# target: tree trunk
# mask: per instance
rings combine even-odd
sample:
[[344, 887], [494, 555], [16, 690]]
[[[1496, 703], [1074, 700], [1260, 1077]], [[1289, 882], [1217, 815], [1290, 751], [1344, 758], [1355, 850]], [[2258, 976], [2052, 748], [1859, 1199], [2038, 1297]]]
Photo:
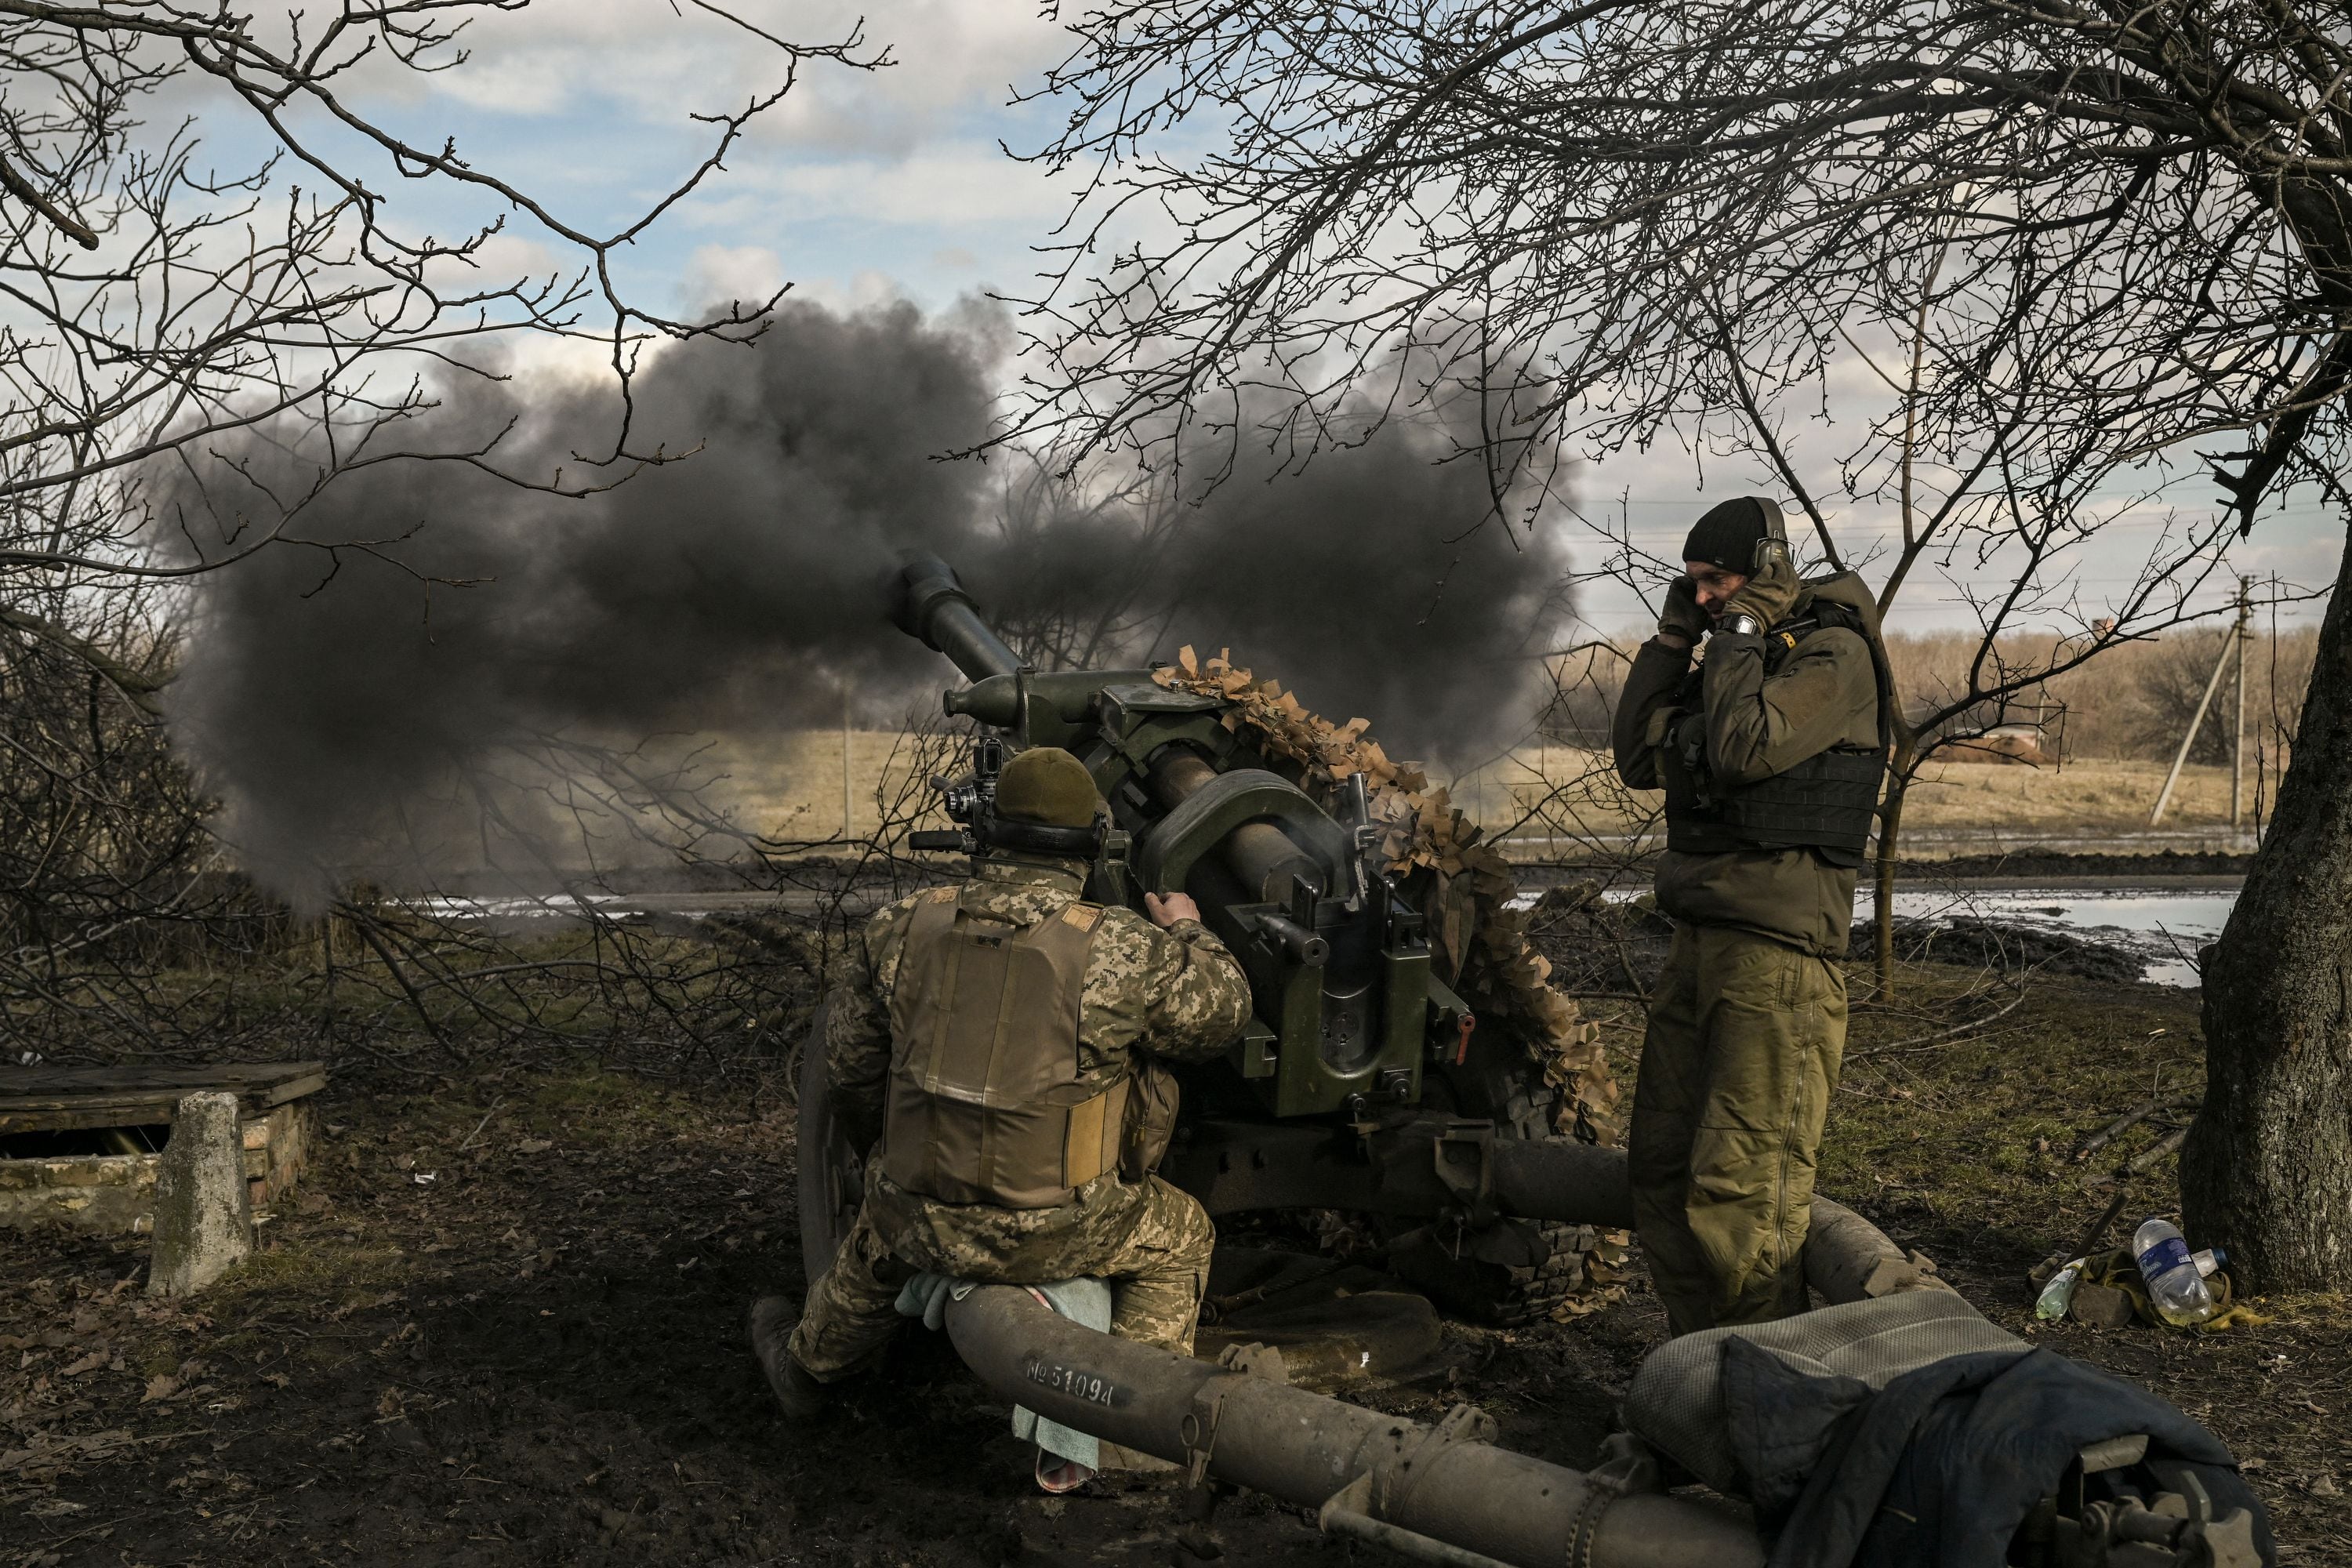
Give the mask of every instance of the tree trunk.
[[2221, 940], [2204, 957], [2202, 1022], [2207, 1043], [2208, 1082], [2204, 1105], [2183, 1149], [2181, 1173], [2186, 1226], [2195, 1246], [2224, 1245], [2237, 1282], [2254, 1293], [2344, 1289], [2352, 1278], [2352, 551], [2347, 551], [2320, 633], [2295, 749], [2279, 787], [2274, 816]]
[[1875, 963], [1877, 987], [1874, 1001], [1884, 1005], [1895, 994], [1894, 903], [1902, 816], [1910, 779], [1911, 747], [1898, 742], [1895, 765], [1890, 770], [1885, 796], [1879, 809], [1880, 826], [1874, 869], [1874, 927], [1876, 945]]

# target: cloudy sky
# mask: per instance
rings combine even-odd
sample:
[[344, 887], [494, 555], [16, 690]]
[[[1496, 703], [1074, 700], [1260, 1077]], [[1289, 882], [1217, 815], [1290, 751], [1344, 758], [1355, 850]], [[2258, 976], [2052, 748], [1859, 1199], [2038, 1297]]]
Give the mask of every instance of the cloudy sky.
[[[759, 121], [719, 174], [644, 237], [623, 263], [625, 279], [647, 303], [686, 310], [712, 298], [760, 296], [788, 281], [805, 296], [840, 306], [905, 296], [935, 311], [993, 292], [1018, 296], [1030, 289], [1066, 199], [1045, 171], [1005, 155], [1043, 145], [1059, 117], [1053, 103], [1012, 103], [1066, 51], [1066, 35], [1019, 0], [896, 0], [865, 19], [865, 52], [888, 51], [892, 66], [871, 73], [821, 61], [805, 66], [790, 98]], [[783, 56], [680, 0], [543, 0], [524, 12], [478, 23], [465, 66], [436, 76], [380, 79], [368, 107], [400, 126], [455, 135], [460, 153], [548, 196], [582, 227], [611, 226], [640, 212], [701, 154], [710, 132], [690, 117], [736, 107], [783, 79]], [[1665, 446], [1586, 467], [1577, 489], [1587, 511], [1630, 519], [1638, 542], [1668, 555], [1690, 519], [1723, 495], [1778, 489], [1738, 468]], [[2342, 531], [2309, 500], [2292, 501], [2232, 555], [2232, 569], [2317, 585], [2333, 577]], [[2088, 605], [2122, 591], [2165, 522], [2160, 506], [2127, 516], [2083, 563], [2078, 584]], [[859, 24], [856, 6], [742, 0], [740, 16], [780, 36], [811, 43], [843, 39]], [[1965, 625], [1966, 561], [1915, 598], [1906, 625]], [[1594, 593], [1585, 598], [1586, 616], [1604, 632], [1630, 631], [1646, 619], [1625, 596]], [[1845, 549], [1857, 553], [1885, 521], [1867, 512], [1837, 520]], [[530, 266], [543, 254], [520, 231], [493, 258]], [[2173, 498], [2192, 522], [2210, 503], [2210, 491], [2191, 483]], [[1829, 472], [1843, 434], [1814, 432], [1817, 461]], [[395, 193], [418, 220], [462, 217], [419, 205], [412, 185]], [[1856, 388], [1853, 408], [1869, 407], [1868, 389]]]
[[[1007, 157], [999, 143], [1025, 151], [1050, 136], [1054, 110], [1008, 105], [1016, 84], [1031, 84], [1066, 51], [1065, 34], [1017, 0], [898, 0], [863, 19], [861, 58], [887, 53], [891, 65], [870, 72], [820, 60], [803, 65], [789, 96], [757, 119], [719, 172], [643, 238], [624, 264], [648, 301], [686, 310], [717, 293], [765, 294], [782, 284], [834, 305], [905, 295], [934, 309], [984, 290], [1018, 290], [1037, 267], [1029, 247], [1045, 242], [1065, 205], [1042, 171]], [[609, 227], [636, 216], [709, 148], [713, 132], [692, 116], [734, 110], [783, 84], [790, 66], [782, 53], [724, 22], [663, 0], [541, 0], [521, 12], [481, 17], [466, 34], [470, 57], [462, 67], [427, 78], [384, 72], [371, 78], [370, 110], [422, 134], [454, 133], [462, 154], [552, 200], [580, 227]], [[859, 5], [744, 0], [737, 13], [775, 36], [808, 44], [842, 42], [862, 26]]]

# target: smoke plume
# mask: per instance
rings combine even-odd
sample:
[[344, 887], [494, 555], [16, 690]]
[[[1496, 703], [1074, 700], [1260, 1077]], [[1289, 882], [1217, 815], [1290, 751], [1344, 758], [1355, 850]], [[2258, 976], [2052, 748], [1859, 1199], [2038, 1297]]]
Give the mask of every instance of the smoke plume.
[[[1488, 489], [1475, 465], [1438, 465], [1439, 437], [1400, 424], [1361, 447], [1322, 453], [1297, 473], [1246, 464], [1201, 495], [1160, 481], [1128, 494], [1097, 476], [1068, 481], [1003, 455], [987, 464], [939, 460], [988, 433], [998, 337], [986, 321], [928, 320], [906, 304], [845, 316], [803, 304], [785, 310], [759, 345], [678, 344], [637, 377], [635, 448], [694, 453], [583, 500], [519, 489], [463, 463], [394, 460], [347, 470], [310, 494], [315, 437], [255, 440], [187, 480], [167, 509], [193, 557], [223, 559], [264, 529], [286, 539], [196, 580], [194, 637], [173, 700], [175, 733], [225, 805], [224, 832], [245, 864], [299, 898], [358, 873], [394, 879], [499, 860], [491, 840], [554, 844], [577, 836], [583, 805], [563, 762], [569, 749], [652, 734], [770, 732], [835, 718], [845, 688], [870, 720], [895, 721], [916, 693], [952, 682], [952, 669], [884, 620], [885, 584], [909, 551], [945, 556], [1024, 645], [1057, 644], [1086, 627], [1091, 654], [1126, 658], [1223, 646], [1337, 718], [1361, 713], [1400, 751], [1434, 746], [1458, 757], [1527, 724], [1545, 637], [1563, 610], [1557, 555], [1488, 521]], [[467, 379], [451, 386], [436, 418], [453, 428], [510, 431], [498, 450], [509, 470], [551, 472], [613, 421], [610, 388]]]

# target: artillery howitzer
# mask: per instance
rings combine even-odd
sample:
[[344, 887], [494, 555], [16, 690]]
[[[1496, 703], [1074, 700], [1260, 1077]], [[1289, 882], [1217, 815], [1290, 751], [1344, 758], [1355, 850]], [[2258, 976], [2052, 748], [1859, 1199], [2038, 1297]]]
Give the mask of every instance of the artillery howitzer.
[[[990, 631], [948, 567], [924, 558], [900, 574], [898, 621], [971, 678], [944, 705], [986, 727], [971, 778], [948, 786], [950, 815], [977, 825], [1006, 749], [1059, 744], [1088, 766], [1114, 819], [1087, 892], [1098, 901], [1139, 904], [1144, 892], [1186, 891], [1250, 974], [1255, 1016], [1226, 1061], [1184, 1073], [1184, 1116], [1160, 1173], [1219, 1215], [1281, 1206], [1369, 1213], [1388, 1230], [1390, 1267], [1450, 1305], [1511, 1319], [1545, 1306], [1573, 1279], [1572, 1226], [1631, 1226], [1632, 1197], [1623, 1152], [1551, 1135], [1551, 1094], [1519, 1039], [1484, 1029], [1434, 969], [1414, 883], [1388, 874], [1360, 784], [1328, 811], [1224, 722], [1223, 698], [1161, 688], [1147, 670], [1032, 672]], [[998, 1395], [1078, 1430], [1312, 1510], [1322, 1530], [1430, 1562], [1528, 1568], [1762, 1568], [1770, 1539], [1737, 1508], [1667, 1492], [1653, 1440], [1732, 1495], [1746, 1483], [1723, 1430], [1735, 1419], [1709, 1361], [1686, 1355], [1642, 1369], [1624, 1405], [1632, 1432], [1612, 1437], [1595, 1471], [1580, 1472], [1497, 1447], [1492, 1419], [1460, 1405], [1433, 1427], [1307, 1392], [1248, 1356], [1199, 1360], [1082, 1328], [1021, 1290], [983, 1285], [947, 1304], [944, 1321], [959, 1356]], [[2084, 1447], [2018, 1536], [2021, 1562], [2173, 1564], [2252, 1568], [2262, 1561], [2249, 1511], [2217, 1512], [2204, 1487], [2156, 1469], [2103, 1488], [2149, 1453], [2148, 1436], [2126, 1435]], [[1813, 1314], [1798, 1344], [1867, 1353], [1888, 1379], [1946, 1356], [2029, 1348], [1982, 1318], [1865, 1219], [1816, 1194], [1802, 1259], [1807, 1281], [1839, 1314]], [[860, 1157], [829, 1114], [820, 1014], [803, 1057], [799, 1143], [803, 1258], [812, 1278], [828, 1263], [856, 1206]], [[927, 837], [932, 848], [969, 847], [975, 837], [962, 830]]]
[[[1275, 1208], [1324, 1208], [1369, 1214], [1388, 1237], [1391, 1267], [1454, 1309], [1509, 1321], [1549, 1309], [1576, 1285], [1579, 1260], [1567, 1218], [1622, 1225], [1622, 1166], [1605, 1156], [1595, 1163], [1593, 1203], [1565, 1217], [1557, 1201], [1532, 1209], [1511, 1204], [1512, 1144], [1553, 1139], [1554, 1092], [1522, 1041], [1501, 1029], [1485, 1029], [1435, 970], [1416, 886], [1385, 867], [1360, 774], [1329, 810], [1224, 722], [1224, 699], [1160, 687], [1148, 669], [1034, 672], [1001, 641], [944, 563], [925, 556], [905, 566], [897, 581], [897, 624], [953, 662], [971, 683], [945, 693], [945, 710], [984, 726], [971, 777], [947, 788], [950, 813], [965, 822], [985, 810], [1004, 751], [1055, 744], [1080, 757], [1109, 805], [1112, 830], [1092, 871], [1088, 897], [1140, 909], [1143, 893], [1188, 892], [1250, 975], [1255, 1015], [1223, 1062], [1183, 1071], [1183, 1120], [1160, 1174], [1199, 1198], [1213, 1215]], [[829, 1258], [857, 1204], [859, 1158], [825, 1115], [820, 1023], [804, 1066], [801, 1168], [804, 1252], [812, 1275]], [[971, 847], [971, 836], [959, 831], [918, 836], [918, 847]]]

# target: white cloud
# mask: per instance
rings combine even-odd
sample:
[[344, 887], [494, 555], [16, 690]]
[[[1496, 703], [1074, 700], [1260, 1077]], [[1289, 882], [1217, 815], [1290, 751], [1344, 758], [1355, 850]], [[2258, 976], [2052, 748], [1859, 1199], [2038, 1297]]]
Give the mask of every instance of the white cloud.
[[1065, 214], [1066, 198], [1037, 166], [1013, 163], [991, 145], [965, 142], [939, 145], [899, 159], [779, 160], [748, 167], [695, 207], [698, 223], [730, 226], [784, 219], [845, 218], [883, 224], [941, 227], [986, 223], [1019, 222], [1038, 236]]
[[[1024, 149], [1051, 132], [1055, 110], [1005, 109], [1011, 89], [1034, 83], [1066, 50], [1069, 36], [1015, 0], [907, 0], [868, 10], [856, 0], [734, 0], [744, 17], [768, 32], [803, 41], [841, 39], [863, 15], [867, 43], [898, 63], [873, 73], [814, 62], [709, 184], [620, 260], [680, 310], [724, 298], [761, 299], [789, 279], [797, 297], [850, 309], [919, 289], [936, 307], [983, 283], [1020, 290], [1045, 260], [1031, 254], [1066, 213], [1065, 193], [1041, 169], [1005, 159], [996, 139]], [[663, 0], [541, 0], [524, 11], [487, 16], [466, 37], [473, 56], [463, 68], [432, 77], [378, 71], [370, 84], [399, 121], [432, 126], [462, 106], [468, 158], [551, 193], [566, 215], [624, 190], [656, 194], [689, 167], [710, 133], [688, 116], [735, 109], [782, 82], [785, 56], [697, 8]], [[1782, 492], [1781, 483], [1749, 460], [1688, 451], [1668, 436], [1646, 450], [1612, 453], [1576, 476], [1586, 512], [1612, 515], [1623, 489], [1640, 544], [1670, 559], [1692, 519], [1727, 494]], [[1786, 435], [1810, 483], [1825, 494], [1835, 490], [1839, 461], [1864, 440], [1867, 418], [1890, 407], [1894, 395], [1857, 356], [1843, 355], [1831, 374], [1826, 410], [1793, 407]], [[2341, 547], [2340, 532], [2307, 502], [2265, 522], [2236, 554], [2242, 568], [2325, 582]], [[2086, 598], [2120, 589], [2156, 535], [2153, 517], [2133, 517], [2084, 553]], [[516, 341], [517, 365], [593, 372], [602, 356], [595, 345], [536, 337]], [[1910, 625], [1955, 624], [1968, 612], [1932, 570], [1906, 590]], [[1832, 516], [1841, 546], [1853, 553], [1889, 531], [1892, 504], [1866, 500]], [[1612, 631], [1639, 629], [1647, 620], [1631, 594], [1596, 589], [1583, 596], [1587, 614]], [[519, 248], [496, 254], [500, 272], [544, 270], [544, 262]], [[1903, 345], [1874, 338], [1868, 347], [1880, 366], [1899, 374]], [[2182, 491], [2183, 510], [2203, 510], [2205, 493]], [[1963, 559], [1955, 576], [1983, 577]]]
[[[822, 60], [803, 64], [790, 97], [757, 122], [758, 143], [888, 157], [908, 156], [962, 116], [994, 112], [1015, 84], [1032, 81], [1067, 49], [1066, 35], [1028, 7], [998, 0], [904, 0], [878, 15], [856, 5], [824, 1], [809, 5], [747, 5], [738, 8], [745, 20], [774, 37], [806, 45], [844, 41], [863, 23], [862, 57], [889, 56], [889, 67], [868, 72]], [[638, 118], [677, 126], [689, 113], [737, 109], [783, 84], [792, 68], [786, 53], [708, 14], [659, 0], [543, 0], [524, 10], [481, 16], [465, 36], [470, 57], [461, 68], [394, 85], [389, 71], [376, 79], [380, 91], [425, 89], [478, 109], [524, 116], [551, 116], [613, 104]]]
[[[876, 14], [840, 0], [791, 5], [749, 0], [736, 7], [748, 22], [782, 38], [840, 41], [864, 22], [866, 55], [887, 51], [893, 65], [867, 72], [821, 60], [804, 63], [791, 96], [762, 117], [686, 204], [641, 237], [622, 264], [632, 272], [649, 268], [683, 296], [749, 288], [741, 265], [691, 250], [706, 239], [725, 251], [774, 251], [796, 285], [845, 284], [857, 269], [886, 267], [936, 297], [991, 282], [1024, 282], [1034, 266], [1024, 248], [1063, 216], [1066, 205], [1041, 171], [1004, 157], [996, 138], [1024, 143], [1039, 119], [1002, 107], [1014, 83], [1032, 81], [1067, 47], [1066, 35], [1025, 6], [992, 0], [908, 0]], [[662, 0], [542, 0], [518, 12], [484, 15], [466, 34], [467, 61], [439, 75], [372, 68], [364, 107], [424, 140], [437, 140], [454, 119], [463, 156], [545, 198], [563, 220], [593, 231], [632, 218], [690, 172], [717, 133], [691, 117], [737, 110], [781, 84], [792, 64], [785, 53], [707, 13]], [[425, 221], [445, 227], [469, 221], [478, 203], [439, 188], [415, 194]], [[863, 253], [869, 225], [910, 230], [880, 257]]]
[[747, 307], [763, 303], [783, 288], [788, 280], [782, 261], [772, 249], [761, 245], [727, 246], [712, 244], [697, 247], [688, 260], [681, 281], [680, 309], [694, 310], [734, 301]]

